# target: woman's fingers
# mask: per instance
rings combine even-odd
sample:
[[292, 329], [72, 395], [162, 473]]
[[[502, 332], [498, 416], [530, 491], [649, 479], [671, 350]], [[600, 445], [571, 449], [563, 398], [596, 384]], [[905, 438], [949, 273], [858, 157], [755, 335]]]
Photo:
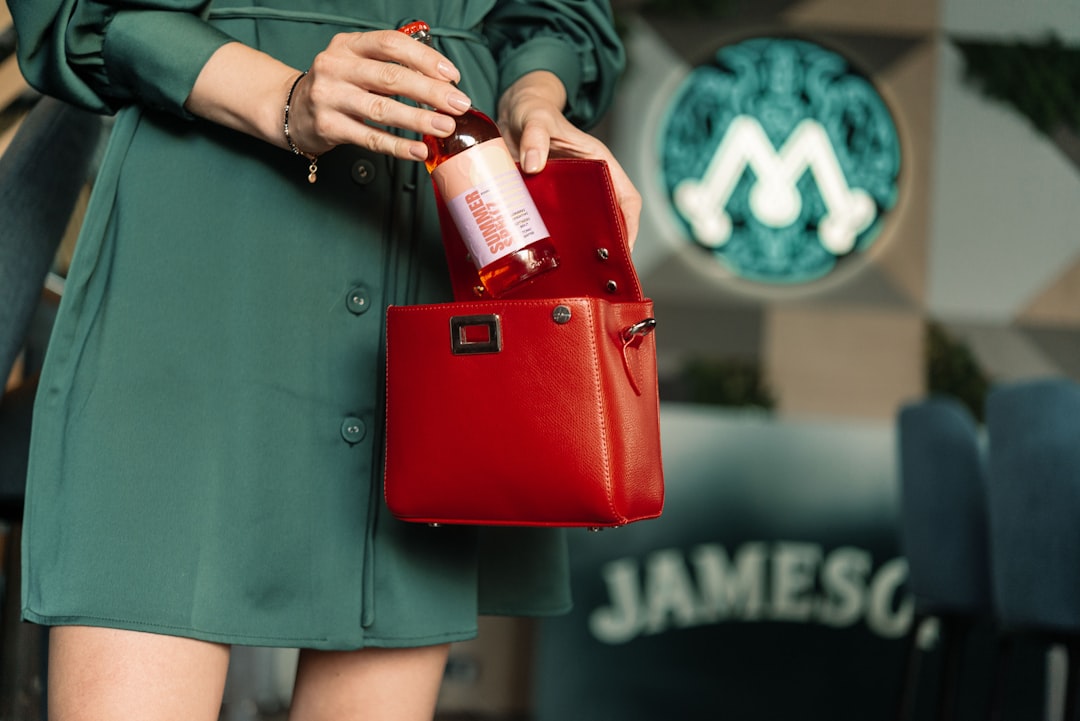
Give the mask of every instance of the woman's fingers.
[[[306, 77], [298, 85], [294, 94], [291, 123], [298, 146], [308, 152], [320, 153], [340, 144], [352, 144], [397, 157], [419, 159], [426, 157], [426, 148], [422, 142], [402, 137], [397, 130], [445, 137], [454, 131], [454, 117], [471, 107], [471, 100], [452, 84], [461, 76], [452, 63], [436, 51], [396, 31], [375, 32], [339, 34], [314, 59]], [[410, 99], [411, 103], [401, 101], [394, 96]]]
[[384, 96], [403, 96], [441, 111], [459, 114], [470, 107], [469, 98], [453, 85], [461, 76], [449, 60], [433, 49], [396, 31], [342, 34], [333, 39], [327, 51], [316, 57], [313, 68], [336, 76], [359, 89]]
[[397, 31], [388, 30], [339, 34], [332, 39], [328, 50], [340, 45], [356, 56], [405, 66], [432, 78], [438, 78], [448, 82], [455, 83], [460, 81], [460, 73], [449, 59], [426, 44]]
[[550, 151], [551, 143], [551, 133], [552, 129], [542, 122], [535, 122], [525, 125], [516, 148], [520, 165], [525, 172], [530, 174], [540, 172], [546, 165]]

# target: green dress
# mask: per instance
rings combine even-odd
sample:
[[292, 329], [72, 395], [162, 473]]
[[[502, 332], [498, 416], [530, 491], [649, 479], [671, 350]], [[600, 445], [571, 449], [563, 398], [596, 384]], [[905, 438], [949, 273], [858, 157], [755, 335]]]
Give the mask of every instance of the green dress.
[[499, 92], [524, 72], [547, 68], [568, 86], [570, 119], [586, 127], [607, 107], [624, 57], [605, 1], [426, 0], [415, 2], [340, 0], [113, 0], [9, 0], [18, 33], [20, 66], [35, 87], [81, 105], [117, 116], [73, 261], [37, 398], [24, 532], [23, 617], [37, 623], [102, 625], [240, 644], [338, 649], [440, 643], [472, 637], [478, 613], [548, 615], [569, 609], [566, 546], [561, 530], [434, 528], [397, 522], [386, 510], [382, 494], [384, 307], [442, 299], [449, 291], [428, 178], [422, 165], [341, 146], [320, 159], [317, 184], [308, 184], [305, 159], [191, 117], [182, 106], [203, 64], [221, 44], [236, 38], [302, 69], [339, 32], [391, 28], [418, 17], [431, 23], [438, 47], [463, 71], [462, 87], [482, 109], [492, 110]]

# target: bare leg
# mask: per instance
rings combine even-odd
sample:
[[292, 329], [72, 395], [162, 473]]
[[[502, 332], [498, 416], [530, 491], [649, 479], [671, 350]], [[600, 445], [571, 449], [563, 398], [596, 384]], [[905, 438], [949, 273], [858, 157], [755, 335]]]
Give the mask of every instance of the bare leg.
[[229, 657], [228, 646], [178, 637], [94, 627], [63, 626], [50, 629], [48, 704], [50, 721], [214, 721], [218, 718]]
[[403, 649], [366, 649], [348, 652], [301, 651], [290, 716], [292, 721], [432, 721], [449, 649], [448, 645]]

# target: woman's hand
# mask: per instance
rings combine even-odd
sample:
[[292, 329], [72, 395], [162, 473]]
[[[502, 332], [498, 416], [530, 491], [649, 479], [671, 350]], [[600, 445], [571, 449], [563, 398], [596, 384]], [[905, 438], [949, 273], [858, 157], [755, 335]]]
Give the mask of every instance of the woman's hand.
[[531, 174], [542, 171], [549, 157], [569, 157], [601, 159], [608, 163], [616, 195], [626, 223], [628, 244], [633, 247], [639, 227], [642, 202], [640, 195], [621, 166], [604, 143], [570, 123], [562, 113], [567, 100], [565, 90], [559, 78], [548, 71], [535, 71], [524, 76], [510, 86], [499, 101], [498, 120], [512, 153], [516, 155], [524, 171]]
[[[289, 129], [292, 142], [306, 154], [321, 154], [341, 144], [351, 144], [399, 158], [423, 160], [427, 153], [423, 142], [394, 135], [393, 129], [445, 137], [455, 130], [452, 116], [461, 114], [471, 106], [471, 100], [453, 85], [461, 74], [443, 54], [395, 30], [338, 34], [314, 59], [307, 75], [295, 87], [290, 105]], [[299, 71], [238, 42], [223, 45], [204, 67], [185, 105], [192, 113], [262, 138], [282, 148], [288, 148], [283, 132], [283, 106]], [[402, 95], [430, 108], [415, 107], [393, 98]]]
[[[397, 31], [375, 31], [337, 35], [313, 61], [307, 77], [299, 85], [294, 97], [297, 144], [307, 152], [320, 153], [340, 144], [352, 144], [400, 158], [425, 159], [428, 151], [422, 142], [400, 137], [382, 129], [388, 127], [444, 137], [453, 132], [455, 125], [452, 115], [459, 115], [471, 106], [470, 99], [450, 83], [460, 80], [460, 74], [449, 60], [433, 49]], [[393, 96], [403, 96], [435, 109], [418, 108], [395, 100]]]

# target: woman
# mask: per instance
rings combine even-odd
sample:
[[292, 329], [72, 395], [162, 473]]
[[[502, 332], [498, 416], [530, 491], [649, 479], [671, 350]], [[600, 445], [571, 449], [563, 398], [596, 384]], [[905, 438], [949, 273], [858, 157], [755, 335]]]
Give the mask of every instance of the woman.
[[[302, 647], [292, 711], [293, 719], [430, 719], [449, 642], [474, 636], [477, 613], [552, 614], [568, 608], [564, 544], [556, 532], [436, 528], [399, 523], [389, 516], [381, 500], [382, 328], [384, 306], [444, 299], [447, 280], [419, 132], [446, 136], [469, 103], [496, 113], [526, 171], [540, 173], [550, 154], [603, 158], [610, 162], [630, 228], [636, 226], [639, 197], [604, 145], [580, 131], [606, 108], [622, 58], [606, 2], [272, 0], [260, 3], [195, 0], [10, 0], [24, 74], [40, 89], [96, 111], [119, 112], [76, 252], [38, 395], [26, 516], [24, 618], [52, 626], [48, 709], [53, 719], [216, 719], [231, 644]], [[392, 30], [414, 17], [432, 24], [435, 50]]]

